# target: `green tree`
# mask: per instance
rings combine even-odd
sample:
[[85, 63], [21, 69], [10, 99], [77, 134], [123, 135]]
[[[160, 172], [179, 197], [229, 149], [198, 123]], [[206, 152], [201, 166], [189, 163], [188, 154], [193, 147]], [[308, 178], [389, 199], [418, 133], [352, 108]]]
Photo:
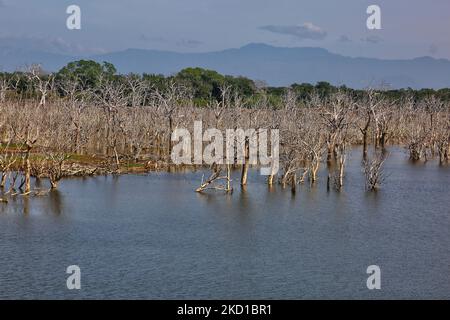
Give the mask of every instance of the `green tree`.
[[57, 81], [66, 81], [71, 80], [76, 81], [80, 84], [80, 89], [84, 90], [91, 89], [97, 89], [102, 78], [113, 79], [117, 71], [113, 64], [104, 61], [102, 65], [94, 61], [90, 60], [80, 60], [78, 61], [71, 62], [57, 72], [56, 77]]
[[204, 69], [200, 68], [187, 68], [182, 70], [174, 77], [175, 81], [179, 82], [184, 85], [188, 87], [191, 91], [195, 99], [204, 99], [208, 100], [212, 98], [219, 99], [221, 98], [221, 86], [225, 84], [225, 77], [214, 71]]

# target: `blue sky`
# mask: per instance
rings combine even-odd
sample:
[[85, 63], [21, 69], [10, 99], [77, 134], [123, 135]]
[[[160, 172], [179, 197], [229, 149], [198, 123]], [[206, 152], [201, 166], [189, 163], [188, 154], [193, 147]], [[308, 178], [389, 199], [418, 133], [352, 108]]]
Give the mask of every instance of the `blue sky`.
[[[433, 57], [450, 59], [450, 0], [344, 0], [340, 1], [332, 0], [173, 0], [67, 0], [0, 0], [0, 45], [16, 46], [72, 54], [87, 54], [137, 48], [169, 50], [183, 52], [201, 52], [240, 47], [249, 43], [259, 42], [279, 46], [307, 46], [322, 47], [343, 55], [387, 58], [409, 58], [428, 55]], [[66, 27], [66, 7], [72, 4], [80, 5], [82, 14], [82, 29], [69, 31]], [[366, 25], [366, 7], [372, 4], [380, 5], [382, 15], [382, 30], [367, 30]]]

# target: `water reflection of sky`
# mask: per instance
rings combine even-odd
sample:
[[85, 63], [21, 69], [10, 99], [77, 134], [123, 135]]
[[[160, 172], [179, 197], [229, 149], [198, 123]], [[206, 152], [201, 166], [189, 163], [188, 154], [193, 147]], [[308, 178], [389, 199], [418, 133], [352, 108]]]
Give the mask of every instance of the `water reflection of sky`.
[[[194, 192], [201, 179], [202, 172], [179, 174], [155, 173], [139, 176], [129, 175], [63, 180], [59, 190], [51, 192], [48, 196], [30, 198], [19, 196], [0, 206], [0, 298], [277, 298], [450, 298], [450, 262], [449, 167], [441, 167], [433, 161], [423, 164], [411, 164], [403, 152], [393, 150], [386, 164], [387, 182], [377, 193], [365, 193], [359, 152], [354, 151], [349, 157], [344, 189], [340, 192], [326, 189], [326, 171], [321, 171], [317, 186], [301, 185], [294, 194], [277, 186], [270, 190], [256, 171], [252, 172], [247, 190], [242, 192], [236, 178], [232, 195], [215, 192], [200, 194]], [[65, 289], [65, 267], [77, 263], [82, 269], [83, 289], [77, 293]], [[376, 264], [382, 266], [382, 291], [368, 291], [365, 286], [367, 265]]]

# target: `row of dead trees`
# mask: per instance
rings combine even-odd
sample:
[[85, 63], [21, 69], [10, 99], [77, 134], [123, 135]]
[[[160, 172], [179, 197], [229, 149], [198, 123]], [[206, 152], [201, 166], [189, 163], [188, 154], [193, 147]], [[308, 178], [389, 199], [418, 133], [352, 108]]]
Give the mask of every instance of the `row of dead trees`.
[[[164, 91], [154, 88], [144, 100], [142, 86], [138, 79], [130, 77], [129, 81], [134, 90], [126, 90], [123, 84], [118, 84], [106, 79], [100, 83], [100, 89], [95, 91], [81, 90], [78, 82], [63, 83], [59, 89], [65, 92], [64, 98], [47, 99], [51, 78], [42, 79], [37, 71], [31, 70], [28, 76], [35, 81], [40, 94], [36, 99], [8, 99], [6, 92], [15, 87], [0, 83], [0, 167], [2, 186], [10, 185], [6, 192], [12, 194], [19, 190], [24, 194], [31, 194], [31, 178], [48, 178], [52, 188], [57, 187], [58, 181], [67, 176], [104, 172], [96, 162], [87, 171], [67, 164], [71, 158], [85, 156], [103, 159], [102, 166], [108, 166], [108, 172], [119, 172], [125, 163], [145, 164], [150, 168], [162, 168], [170, 166], [171, 134], [175, 128], [192, 129], [194, 121], [202, 120], [204, 128], [216, 128], [220, 130], [259, 128], [278, 129], [280, 133], [280, 172], [267, 178], [268, 185], [279, 183], [284, 187], [290, 186], [294, 191], [298, 184], [306, 181], [317, 182], [320, 165], [327, 165], [330, 172], [327, 183], [339, 189], [343, 187], [348, 153], [353, 145], [362, 145], [367, 189], [376, 189], [382, 180], [381, 174], [384, 157], [380, 156], [368, 160], [368, 151], [371, 146], [377, 154], [382, 154], [388, 144], [404, 146], [412, 160], [426, 160], [436, 157], [442, 164], [448, 162], [450, 135], [449, 123], [450, 117], [449, 105], [432, 96], [422, 101], [416, 101], [412, 98], [397, 100], [388, 100], [379, 91], [368, 89], [362, 97], [356, 98], [343, 91], [324, 97], [314, 94], [305, 102], [300, 102], [294, 91], [288, 90], [280, 104], [271, 105], [263, 91], [255, 100], [244, 99], [233, 92], [233, 88], [222, 86], [222, 100], [211, 102], [206, 108], [195, 107], [189, 92], [183, 86], [174, 82], [169, 84]], [[214, 188], [228, 191], [232, 190], [230, 172], [233, 168], [229, 165], [213, 165], [211, 177], [202, 181], [198, 191]], [[242, 166], [240, 184], [247, 185], [249, 165], [245, 162]], [[218, 180], [225, 181], [218, 187], [213, 187]]]

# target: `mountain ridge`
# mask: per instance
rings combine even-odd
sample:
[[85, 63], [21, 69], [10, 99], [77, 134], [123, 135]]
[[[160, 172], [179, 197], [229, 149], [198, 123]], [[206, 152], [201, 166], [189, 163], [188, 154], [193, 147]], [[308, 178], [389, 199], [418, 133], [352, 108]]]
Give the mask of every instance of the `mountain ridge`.
[[219, 51], [191, 53], [182, 53], [171, 51], [133, 48], [102, 54], [92, 55], [85, 57], [13, 48], [0, 46], [0, 67], [7, 71], [13, 71], [26, 64], [41, 63], [47, 71], [56, 71], [70, 61], [81, 59], [90, 59], [100, 62], [107, 61], [114, 64], [120, 73], [160, 73], [166, 75], [173, 74], [187, 67], [200, 67], [214, 70], [223, 74], [248, 77], [255, 80], [262, 80], [273, 86], [286, 86], [294, 83], [327, 81], [335, 85], [345, 85], [356, 89], [371, 86], [389, 86], [393, 88], [432, 88], [436, 89], [450, 87], [450, 60], [444, 59], [437, 59], [427, 56], [410, 59], [385, 59], [362, 57], [351, 57], [331, 52], [326, 49], [318, 47], [277, 47], [262, 43], [251, 43], [239, 48], [232, 48]]

